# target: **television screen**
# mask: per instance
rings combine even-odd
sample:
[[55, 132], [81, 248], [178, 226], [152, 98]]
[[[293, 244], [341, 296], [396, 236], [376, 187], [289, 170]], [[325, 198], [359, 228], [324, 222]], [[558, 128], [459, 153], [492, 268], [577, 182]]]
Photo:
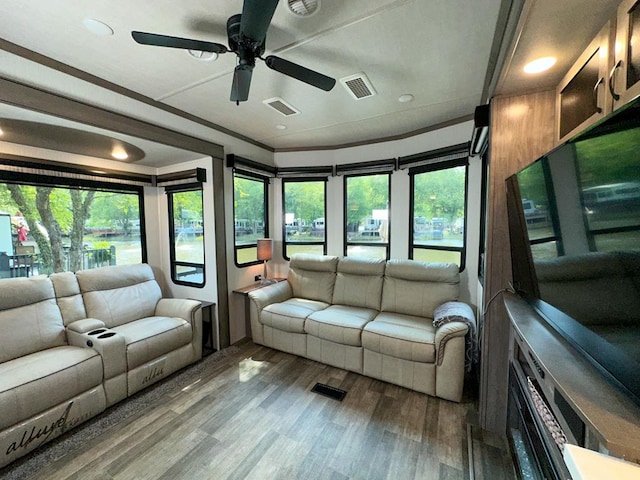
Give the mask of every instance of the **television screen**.
[[514, 279], [514, 286], [558, 332], [640, 404], [640, 315], [640, 104], [638, 100], [590, 130], [564, 144], [519, 172], [507, 181], [509, 214]]

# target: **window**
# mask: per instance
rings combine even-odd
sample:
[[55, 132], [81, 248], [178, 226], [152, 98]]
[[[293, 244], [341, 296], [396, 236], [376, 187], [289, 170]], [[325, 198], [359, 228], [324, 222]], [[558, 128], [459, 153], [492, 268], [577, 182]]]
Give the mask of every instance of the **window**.
[[197, 186], [182, 186], [175, 189], [167, 187], [169, 218], [171, 278], [177, 284], [201, 287], [205, 286], [205, 260], [203, 210], [202, 188], [199, 183]]
[[288, 261], [293, 253], [326, 254], [326, 236], [325, 232], [326, 202], [326, 180], [290, 179], [283, 179], [282, 184], [284, 213], [283, 211], [284, 227], [283, 236], [284, 240], [284, 256]]
[[353, 176], [345, 176], [345, 210], [344, 214], [345, 222], [345, 255], [389, 259], [389, 225], [390, 173]]
[[234, 240], [235, 262], [237, 266], [246, 266], [258, 263], [257, 254], [257, 239], [268, 237], [268, 221], [267, 217], [268, 207], [268, 178], [256, 174], [242, 173], [237, 170], [234, 174]]
[[452, 162], [441, 162], [410, 169], [411, 193], [410, 225], [413, 225], [410, 237], [410, 255], [412, 259], [429, 262], [440, 262], [457, 263], [462, 271], [464, 267], [466, 213], [467, 170], [466, 159]]
[[56, 272], [84, 270], [109, 265], [134, 264], [146, 261], [143, 222], [141, 216], [143, 209], [142, 187], [90, 181], [71, 180], [61, 177], [48, 177], [2, 171], [1, 177], [8, 183], [0, 183], [0, 212], [7, 212], [3, 217], [9, 219], [0, 231], [0, 242], [10, 261], [0, 263], [5, 266], [8, 262], [9, 271], [0, 272], [0, 276], [29, 276]]

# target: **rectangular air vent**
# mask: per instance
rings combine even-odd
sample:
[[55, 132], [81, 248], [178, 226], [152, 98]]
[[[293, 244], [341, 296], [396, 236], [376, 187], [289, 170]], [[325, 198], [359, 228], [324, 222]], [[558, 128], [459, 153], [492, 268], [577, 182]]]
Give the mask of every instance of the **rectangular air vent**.
[[356, 100], [360, 100], [366, 98], [376, 95], [376, 93], [370, 81], [363, 72], [340, 79], [340, 81], [347, 90]]
[[301, 112], [288, 103], [280, 97], [274, 97], [263, 101], [264, 104], [280, 113], [281, 114], [288, 117], [289, 116], [295, 115]]

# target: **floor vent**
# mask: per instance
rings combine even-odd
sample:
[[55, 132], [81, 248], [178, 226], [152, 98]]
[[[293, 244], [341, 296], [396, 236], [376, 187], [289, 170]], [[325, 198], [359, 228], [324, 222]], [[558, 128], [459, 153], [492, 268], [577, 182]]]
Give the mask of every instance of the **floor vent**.
[[338, 389], [338, 388], [323, 384], [317, 383], [312, 387], [311, 391], [331, 398], [340, 401], [344, 399], [347, 393], [345, 390]]
[[347, 90], [356, 100], [360, 100], [366, 98], [376, 95], [376, 92], [367, 76], [363, 72], [339, 79], [340, 81]]
[[288, 117], [289, 116], [296, 115], [301, 112], [288, 103], [283, 99], [279, 97], [274, 97], [263, 101], [264, 104], [280, 113], [281, 114]]

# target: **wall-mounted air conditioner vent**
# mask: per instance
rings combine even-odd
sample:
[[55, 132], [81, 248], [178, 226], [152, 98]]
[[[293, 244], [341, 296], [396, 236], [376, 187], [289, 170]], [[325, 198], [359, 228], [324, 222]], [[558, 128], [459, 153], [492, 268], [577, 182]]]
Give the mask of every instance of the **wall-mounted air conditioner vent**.
[[280, 113], [281, 114], [288, 117], [289, 116], [296, 115], [301, 112], [288, 103], [280, 97], [274, 97], [263, 101], [264, 104]]
[[346, 89], [356, 100], [360, 100], [366, 98], [376, 95], [376, 92], [367, 76], [363, 72], [339, 79], [340, 81]]

